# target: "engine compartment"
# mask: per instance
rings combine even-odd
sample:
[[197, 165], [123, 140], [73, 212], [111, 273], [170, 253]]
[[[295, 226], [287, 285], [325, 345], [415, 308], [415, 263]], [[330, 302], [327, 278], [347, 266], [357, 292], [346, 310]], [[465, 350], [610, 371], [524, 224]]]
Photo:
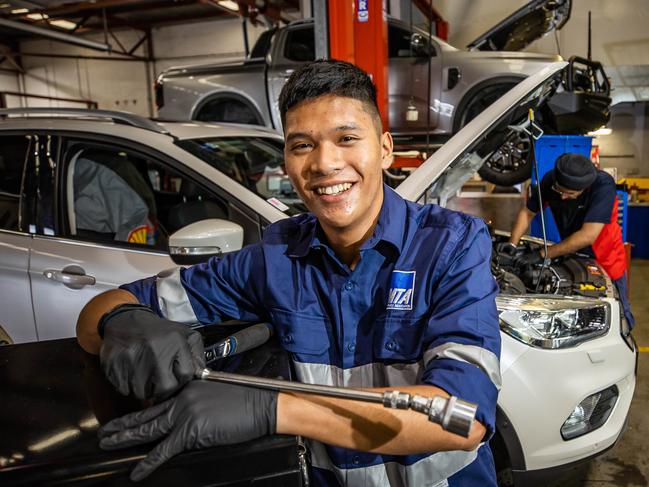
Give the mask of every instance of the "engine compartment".
[[572, 254], [553, 259], [551, 263], [544, 267], [540, 264], [519, 266], [516, 261], [518, 257], [530, 252], [539, 252], [542, 248], [542, 243], [526, 240], [521, 241], [514, 253], [500, 251], [501, 245], [507, 242], [507, 236], [492, 235], [493, 248], [491, 264], [492, 271], [502, 294], [550, 294], [568, 296], [580, 296], [594, 298], [606, 297], [608, 281], [603, 271], [593, 258], [579, 254]]

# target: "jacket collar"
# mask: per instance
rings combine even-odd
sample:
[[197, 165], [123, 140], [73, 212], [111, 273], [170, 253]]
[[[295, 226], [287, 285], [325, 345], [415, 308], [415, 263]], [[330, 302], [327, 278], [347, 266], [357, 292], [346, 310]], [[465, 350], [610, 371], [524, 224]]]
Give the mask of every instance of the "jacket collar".
[[[401, 253], [405, 240], [407, 216], [406, 203], [394, 190], [384, 184], [383, 189], [384, 197], [378, 220], [372, 236], [362, 244], [361, 251], [374, 247], [381, 242], [386, 242], [394, 246], [397, 251]], [[323, 230], [314, 216], [308, 219], [303, 223], [295, 239], [288, 243], [288, 257], [305, 257], [311, 249], [322, 247], [329, 247]]]

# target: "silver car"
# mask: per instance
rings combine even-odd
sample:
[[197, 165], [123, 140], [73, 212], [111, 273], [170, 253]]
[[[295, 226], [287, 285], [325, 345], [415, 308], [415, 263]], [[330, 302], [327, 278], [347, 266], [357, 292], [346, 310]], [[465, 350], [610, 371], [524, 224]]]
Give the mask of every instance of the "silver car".
[[217, 218], [217, 230], [227, 230], [227, 223], [234, 223], [243, 235], [239, 245], [257, 241], [267, 223], [304, 210], [283, 171], [282, 139], [276, 133], [258, 128], [192, 123], [157, 124], [142, 118], [115, 112], [78, 112], [73, 110], [29, 109], [25, 114], [16, 109], [0, 112], [11, 117], [0, 118], [0, 308], [0, 340], [16, 343], [75, 336], [74, 324], [82, 307], [92, 296], [125, 282], [138, 279], [175, 265], [167, 252], [171, 234], [197, 221]]

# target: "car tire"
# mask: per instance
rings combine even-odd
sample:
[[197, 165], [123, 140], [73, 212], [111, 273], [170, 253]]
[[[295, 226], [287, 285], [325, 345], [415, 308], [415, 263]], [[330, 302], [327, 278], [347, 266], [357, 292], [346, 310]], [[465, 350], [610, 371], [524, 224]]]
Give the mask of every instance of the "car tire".
[[[524, 181], [531, 176], [532, 161], [531, 144], [529, 138], [526, 134], [510, 134], [502, 146], [485, 162], [478, 172], [484, 180], [500, 186], [511, 186]], [[455, 125], [455, 132], [462, 128], [520, 81], [520, 79], [509, 79], [505, 80], [492, 80], [481, 85], [468, 94], [467, 101], [461, 103], [459, 113]]]
[[511, 132], [507, 137], [504, 143], [489, 157], [478, 171], [479, 175], [485, 180], [499, 186], [511, 186], [523, 182], [531, 177], [532, 167], [532, 160], [531, 141], [529, 135], [522, 133], [517, 133]]

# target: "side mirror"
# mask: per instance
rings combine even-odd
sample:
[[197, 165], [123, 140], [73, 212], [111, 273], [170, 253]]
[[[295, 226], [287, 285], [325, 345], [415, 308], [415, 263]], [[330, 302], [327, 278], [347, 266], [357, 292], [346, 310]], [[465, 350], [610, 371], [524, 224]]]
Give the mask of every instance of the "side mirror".
[[410, 46], [412, 51], [416, 57], [423, 57], [434, 56], [435, 52], [429, 41], [422, 35], [418, 33], [412, 33], [410, 40]]
[[169, 255], [175, 263], [181, 265], [190, 265], [206, 261], [213, 256], [219, 256], [225, 253], [240, 250], [243, 244], [243, 228], [239, 225], [229, 221], [220, 219], [205, 219], [188, 225], [173, 233], [169, 238]]

